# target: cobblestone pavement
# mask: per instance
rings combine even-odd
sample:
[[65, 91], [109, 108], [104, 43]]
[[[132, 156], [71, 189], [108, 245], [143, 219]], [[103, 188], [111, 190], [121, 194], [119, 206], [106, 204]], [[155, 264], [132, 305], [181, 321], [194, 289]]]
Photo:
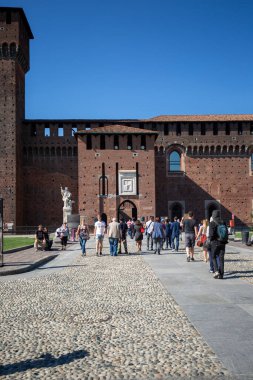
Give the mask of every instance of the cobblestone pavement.
[[[174, 300], [164, 289], [150, 268], [144, 262], [141, 255], [113, 257], [108, 256], [96, 257], [93, 249], [88, 249], [88, 257], [81, 257], [79, 250], [74, 262], [77, 266], [67, 268], [59, 272], [29, 279], [18, 279], [0, 283], [1, 325], [0, 353], [1, 361], [0, 374], [6, 379], [147, 379], [171, 379], [182, 378], [221, 379], [230, 377], [228, 372], [189, 321], [184, 313]], [[94, 241], [89, 241], [88, 246], [94, 245]], [[108, 246], [104, 251], [108, 253]]]

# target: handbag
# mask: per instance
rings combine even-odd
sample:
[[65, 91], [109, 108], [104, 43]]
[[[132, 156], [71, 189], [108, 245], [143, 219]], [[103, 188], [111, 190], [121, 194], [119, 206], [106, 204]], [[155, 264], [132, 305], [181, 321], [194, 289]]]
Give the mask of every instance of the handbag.
[[197, 246], [200, 247], [204, 246], [203, 245], [203, 242], [200, 240], [197, 241]]
[[141, 226], [140, 232], [143, 233], [145, 232], [145, 229], [142, 227]]

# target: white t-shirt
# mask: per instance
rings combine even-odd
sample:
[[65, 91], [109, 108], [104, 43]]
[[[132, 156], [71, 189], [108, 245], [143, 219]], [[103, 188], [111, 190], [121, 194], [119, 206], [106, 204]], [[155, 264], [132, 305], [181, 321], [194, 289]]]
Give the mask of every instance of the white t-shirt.
[[96, 235], [104, 235], [105, 229], [105, 222], [103, 221], [97, 221], [95, 224], [96, 231]]

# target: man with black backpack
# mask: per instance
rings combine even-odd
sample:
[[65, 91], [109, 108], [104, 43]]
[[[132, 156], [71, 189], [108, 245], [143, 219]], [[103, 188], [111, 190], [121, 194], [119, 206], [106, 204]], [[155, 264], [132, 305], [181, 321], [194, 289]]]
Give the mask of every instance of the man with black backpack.
[[[224, 271], [224, 262], [225, 250], [225, 246], [228, 242], [228, 230], [226, 225], [220, 217], [220, 211], [215, 209], [212, 213], [212, 219], [214, 219], [210, 222], [209, 229], [209, 237], [210, 241], [213, 260], [214, 270], [214, 279], [223, 279]], [[219, 267], [218, 269], [217, 262], [217, 256], [219, 259]]]

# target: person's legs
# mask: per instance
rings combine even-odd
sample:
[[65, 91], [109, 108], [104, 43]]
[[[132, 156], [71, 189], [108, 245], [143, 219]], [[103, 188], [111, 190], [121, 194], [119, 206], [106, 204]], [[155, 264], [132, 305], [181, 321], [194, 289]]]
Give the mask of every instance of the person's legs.
[[175, 243], [174, 240], [175, 238], [174, 234], [171, 238], [171, 241], [172, 251], [175, 251]]
[[124, 242], [123, 243], [125, 254], [128, 254], [127, 241], [127, 239], [126, 239], [122, 241]]
[[207, 262], [207, 249], [205, 248], [203, 248], [204, 262]]
[[157, 241], [157, 250], [159, 255], [160, 255], [161, 247], [162, 249], [163, 239], [162, 238], [158, 238]]
[[98, 235], [96, 238], [96, 255], [98, 255], [100, 247], [100, 241]]
[[219, 256], [218, 254], [219, 260], [219, 269], [220, 277], [222, 280], [224, 273], [224, 263], [225, 249], [225, 245], [220, 245], [219, 248]]
[[189, 234], [185, 234], [185, 246], [187, 258], [188, 263], [190, 260], [190, 252], [191, 244], [189, 236]]
[[109, 238], [110, 251], [110, 255], [113, 256], [113, 238]]
[[86, 240], [84, 239], [82, 239], [82, 255], [85, 255], [86, 253]]
[[113, 238], [113, 256], [117, 256], [118, 243], [118, 239], [117, 238]]
[[179, 235], [177, 235], [176, 238], [176, 248], [175, 246], [177, 252], [179, 249]]
[[153, 238], [154, 252], [155, 255], [157, 251], [157, 238]]
[[217, 256], [219, 256], [219, 247], [217, 243], [217, 242], [214, 241], [211, 246], [213, 260], [214, 272], [214, 278], [218, 278], [220, 274], [219, 271], [219, 269], [217, 263]]
[[153, 250], [153, 238], [151, 233], [150, 237], [151, 247], [150, 249]]
[[213, 259], [212, 250], [210, 249], [209, 248], [208, 252], [210, 264], [210, 272], [212, 273], [214, 272], [214, 268]]
[[150, 235], [151, 234], [147, 233], [147, 250], [149, 250], [150, 244]]
[[38, 250], [38, 240], [36, 237], [34, 245], [37, 252]]

